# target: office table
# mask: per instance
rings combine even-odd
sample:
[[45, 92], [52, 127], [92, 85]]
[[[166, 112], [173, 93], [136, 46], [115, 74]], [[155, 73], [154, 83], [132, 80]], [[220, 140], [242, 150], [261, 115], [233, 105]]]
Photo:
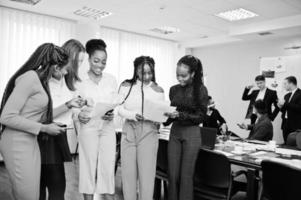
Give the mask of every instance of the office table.
[[[275, 151], [269, 151], [268, 145], [258, 144], [253, 144], [248, 142], [238, 141], [229, 141], [222, 144], [216, 144], [214, 151], [216, 151], [225, 154], [228, 158], [231, 164], [239, 166], [246, 168], [247, 174], [247, 200], [253, 200], [257, 199], [258, 195], [259, 179], [259, 174], [261, 170], [261, 161], [264, 159], [269, 159], [273, 160], [277, 162], [283, 162], [287, 164], [293, 164], [294, 166], [298, 165], [301, 169], [301, 151], [283, 146], [278, 147]], [[167, 172], [167, 152], [169, 136], [165, 130], [164, 133], [159, 135], [159, 144], [157, 160], [157, 169], [161, 172]], [[249, 147], [249, 150], [240, 154], [236, 154], [232, 153], [236, 146]]]

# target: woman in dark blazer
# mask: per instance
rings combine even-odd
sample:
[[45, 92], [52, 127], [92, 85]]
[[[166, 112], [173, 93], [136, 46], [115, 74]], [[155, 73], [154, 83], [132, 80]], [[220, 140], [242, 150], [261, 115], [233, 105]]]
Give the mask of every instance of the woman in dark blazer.
[[206, 87], [203, 84], [203, 71], [201, 61], [197, 58], [188, 54], [180, 59], [177, 64], [177, 77], [179, 84], [172, 86], [169, 94], [171, 105], [176, 107], [176, 111], [172, 113], [166, 113], [169, 118], [165, 124], [166, 125], [173, 123], [171, 129], [170, 138], [168, 146], [168, 166], [169, 188], [169, 193], [168, 198], [171, 200], [193, 200], [193, 178], [195, 163], [201, 144], [201, 138], [199, 124], [204, 121], [207, 109], [208, 96]]

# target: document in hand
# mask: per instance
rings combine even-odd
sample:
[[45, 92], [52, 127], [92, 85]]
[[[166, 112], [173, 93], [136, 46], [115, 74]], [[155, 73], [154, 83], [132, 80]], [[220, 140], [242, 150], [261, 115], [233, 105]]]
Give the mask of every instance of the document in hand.
[[114, 104], [101, 102], [99, 102], [95, 104], [90, 115], [92, 119], [93, 118], [100, 117], [104, 116], [107, 112], [113, 109], [118, 106], [118, 104]]
[[171, 107], [169, 102], [165, 101], [156, 101], [145, 99], [144, 106], [144, 118], [155, 122], [164, 122], [166, 121], [168, 117], [165, 116], [164, 113], [170, 113], [175, 111], [176, 109], [176, 107]]

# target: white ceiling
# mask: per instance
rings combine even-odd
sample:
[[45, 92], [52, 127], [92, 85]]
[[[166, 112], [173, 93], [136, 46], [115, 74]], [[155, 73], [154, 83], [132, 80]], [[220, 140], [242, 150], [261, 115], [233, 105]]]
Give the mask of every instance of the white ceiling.
[[[74, 11], [85, 6], [100, 10], [112, 12], [112, 15], [98, 22], [104, 26], [153, 36], [176, 41], [187, 47], [194, 47], [215, 44], [259, 38], [258, 33], [268, 31], [275, 33], [272, 35], [259, 37], [281, 37], [293, 35], [301, 35], [301, 0], [43, 0], [35, 6], [13, 2], [9, 0], [0, 0], [0, 5], [64, 18], [80, 21], [85, 21], [86, 19], [73, 14]], [[229, 22], [213, 15], [231, 9], [241, 8], [240, 7], [257, 13], [260, 17], [234, 22]], [[150, 29], [162, 26], [173, 26], [180, 28], [180, 32], [167, 35], [163, 35], [149, 31]], [[205, 34], [209, 38], [202, 38]]]

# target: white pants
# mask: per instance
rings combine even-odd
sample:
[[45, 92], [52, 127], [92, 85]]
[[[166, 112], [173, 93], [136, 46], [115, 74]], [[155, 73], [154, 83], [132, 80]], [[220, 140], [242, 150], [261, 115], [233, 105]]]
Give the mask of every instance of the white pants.
[[103, 127], [101, 130], [97, 130], [89, 128], [81, 130], [79, 136], [79, 192], [86, 194], [114, 194], [115, 190], [115, 170], [114, 172], [115, 166], [116, 140], [116, 137], [114, 127], [112, 123], [107, 124], [109, 125]]

